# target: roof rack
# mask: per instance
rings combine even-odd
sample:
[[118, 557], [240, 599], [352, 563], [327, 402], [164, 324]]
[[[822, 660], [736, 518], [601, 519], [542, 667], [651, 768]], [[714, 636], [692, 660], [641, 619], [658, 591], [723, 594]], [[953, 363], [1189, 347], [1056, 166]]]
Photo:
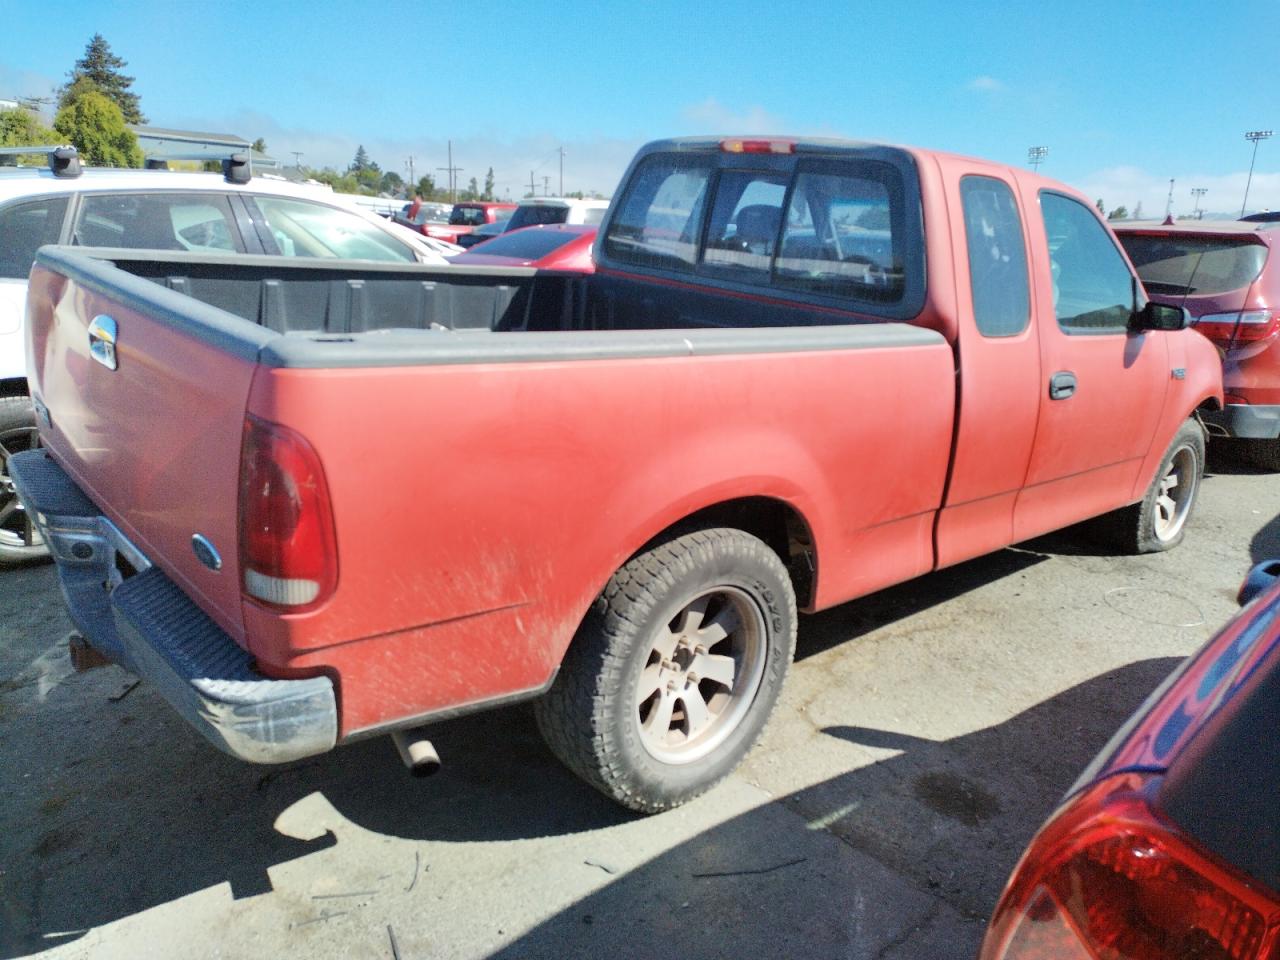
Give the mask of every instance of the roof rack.
[[81, 175], [82, 169], [77, 149], [70, 145], [51, 147], [46, 143], [41, 145], [0, 147], [0, 156], [16, 156], [38, 154], [46, 155], [49, 167], [55, 177], [64, 178], [75, 178]]
[[147, 156], [144, 162], [145, 168], [151, 170], [168, 170], [168, 161], [194, 161], [199, 162], [220, 161], [224, 178], [231, 183], [241, 184], [249, 182], [252, 176], [252, 158], [248, 152], [238, 152], [221, 157], [207, 153], [194, 152], [183, 154], [166, 153]]

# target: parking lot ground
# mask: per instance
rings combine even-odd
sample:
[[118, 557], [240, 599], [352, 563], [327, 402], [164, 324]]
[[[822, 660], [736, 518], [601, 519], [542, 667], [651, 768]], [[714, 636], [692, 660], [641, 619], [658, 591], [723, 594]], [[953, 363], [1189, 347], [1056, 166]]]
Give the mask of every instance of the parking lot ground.
[[52, 568], [34, 565], [0, 577], [0, 958], [44, 952], [50, 957], [565, 958], [971, 958], [998, 893], [1024, 844], [1091, 756], [1159, 681], [1233, 613], [1235, 588], [1251, 562], [1280, 554], [1280, 482], [1227, 461], [1212, 469], [1183, 546], [1163, 556], [1114, 557], [1085, 530], [1073, 530], [1034, 541], [803, 620], [796, 663], [767, 734], [735, 776], [686, 808], [646, 819], [622, 812], [562, 770], [539, 741], [526, 708], [442, 723], [434, 737], [446, 764], [434, 779], [409, 779], [387, 739], [357, 743], [326, 756], [272, 769], [238, 764], [207, 746], [148, 688], [114, 667], [74, 675], [62, 641], [68, 629]]

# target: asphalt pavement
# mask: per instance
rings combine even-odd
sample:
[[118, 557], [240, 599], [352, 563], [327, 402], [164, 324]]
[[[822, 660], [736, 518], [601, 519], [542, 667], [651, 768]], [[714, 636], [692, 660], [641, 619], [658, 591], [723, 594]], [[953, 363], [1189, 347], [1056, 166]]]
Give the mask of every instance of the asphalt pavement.
[[743, 767], [724, 784], [683, 809], [644, 819], [619, 810], [562, 769], [543, 746], [525, 707], [458, 720], [435, 728], [444, 770], [429, 780], [411, 780], [385, 737], [276, 769], [242, 765], [208, 747], [151, 689], [114, 667], [73, 674], [63, 641], [69, 629], [52, 567], [40, 564], [0, 573], [0, 959], [37, 953], [51, 957], [562, 958], [972, 958], [1000, 889], [1026, 842], [1088, 760], [1159, 681], [1233, 614], [1235, 589], [1252, 562], [1280, 554], [1280, 486], [1275, 477], [1215, 456], [1184, 544], [1168, 554], [1118, 558], [1086, 528], [1057, 533], [802, 620], [797, 658], [773, 721]]

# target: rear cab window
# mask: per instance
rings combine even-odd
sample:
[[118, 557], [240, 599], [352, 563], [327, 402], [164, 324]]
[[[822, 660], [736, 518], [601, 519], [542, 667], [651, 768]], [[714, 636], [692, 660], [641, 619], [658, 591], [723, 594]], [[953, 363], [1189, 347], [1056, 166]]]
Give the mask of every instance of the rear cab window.
[[868, 148], [824, 154], [742, 155], [711, 150], [656, 152], [639, 160], [609, 221], [601, 247], [601, 262], [627, 271], [690, 274], [709, 287], [758, 295], [766, 287], [785, 299], [893, 319], [910, 319], [924, 303], [925, 277], [918, 180], [909, 154], [890, 148]]

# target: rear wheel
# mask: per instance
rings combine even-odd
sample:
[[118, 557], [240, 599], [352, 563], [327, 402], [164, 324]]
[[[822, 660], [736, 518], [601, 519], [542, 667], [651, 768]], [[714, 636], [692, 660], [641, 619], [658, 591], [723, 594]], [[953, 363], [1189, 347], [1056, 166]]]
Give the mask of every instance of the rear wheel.
[[797, 615], [793, 588], [781, 560], [764, 542], [740, 530], [717, 528], [687, 534], [637, 555], [613, 576], [576, 635], [552, 689], [535, 706], [539, 727], [552, 750], [574, 772], [620, 804], [644, 813], [672, 808], [702, 793], [734, 769], [757, 738], [775, 702], [794, 650]]
[[8, 463], [10, 455], [40, 446], [32, 402], [28, 397], [0, 397], [0, 565], [19, 562], [47, 555], [47, 550], [34, 524], [23, 508], [17, 496], [9, 471]]
[[1152, 553], [1170, 549], [1183, 540], [1186, 525], [1195, 503], [1204, 469], [1205, 445], [1203, 430], [1195, 420], [1187, 420], [1175, 435], [1143, 499], [1137, 503], [1116, 512], [1114, 520], [1121, 547], [1132, 553]]

